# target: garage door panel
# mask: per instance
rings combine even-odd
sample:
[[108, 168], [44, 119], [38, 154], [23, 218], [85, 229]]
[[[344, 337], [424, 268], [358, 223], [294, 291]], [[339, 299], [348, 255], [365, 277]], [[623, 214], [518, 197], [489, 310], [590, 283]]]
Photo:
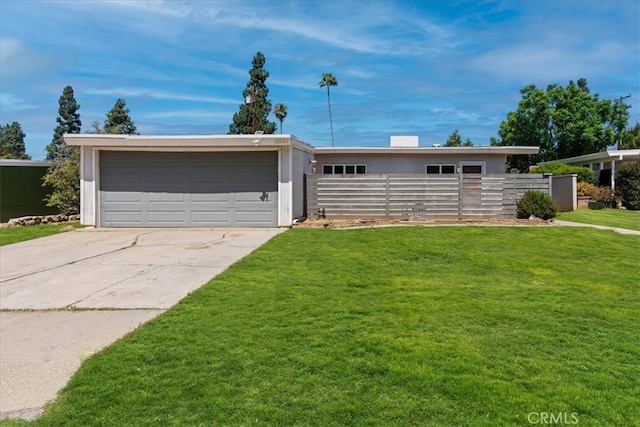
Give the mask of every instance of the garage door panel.
[[142, 224], [142, 214], [140, 211], [108, 210], [103, 213], [103, 220], [112, 223], [116, 224], [120, 223], [125, 224]]
[[158, 202], [177, 202], [184, 203], [186, 200], [186, 194], [177, 192], [167, 193], [159, 193], [151, 192], [147, 194], [147, 200], [149, 203]]
[[238, 203], [263, 203], [267, 204], [273, 200], [273, 198], [277, 198], [275, 194], [270, 192], [240, 192], [235, 194], [235, 201]]
[[[189, 172], [188, 178], [190, 183], [197, 184], [224, 183], [228, 183], [230, 180], [229, 171], [226, 170], [214, 169], [207, 170], [203, 168], [203, 170], [193, 170]], [[212, 166], [210, 167], [214, 168], [217, 166]]]
[[184, 224], [186, 216], [184, 211], [165, 211], [167, 210], [158, 211], [150, 210], [148, 213], [148, 220], [150, 224], [172, 224], [180, 225]]
[[191, 219], [193, 224], [201, 224], [205, 225], [216, 224], [228, 224], [230, 220], [229, 211], [227, 210], [215, 210], [211, 210], [203, 211], [192, 211], [191, 215], [192, 215]]
[[115, 192], [107, 192], [104, 196], [104, 201], [109, 203], [124, 202], [130, 202], [139, 203], [142, 201], [142, 197], [141, 193], [135, 192], [121, 192], [117, 191]]
[[107, 227], [138, 226], [160, 227], [165, 226], [278, 226], [277, 164], [277, 152], [175, 153], [114, 152], [108, 151], [100, 154], [100, 224]]
[[191, 199], [192, 205], [199, 204], [210, 203], [214, 204], [227, 203], [231, 203], [233, 200], [233, 194], [225, 193], [191, 193]]
[[244, 211], [237, 209], [235, 211], [235, 220], [236, 224], [249, 224], [262, 223], [266, 225], [269, 224], [275, 220], [278, 212], [268, 211], [257, 212], [255, 211]]

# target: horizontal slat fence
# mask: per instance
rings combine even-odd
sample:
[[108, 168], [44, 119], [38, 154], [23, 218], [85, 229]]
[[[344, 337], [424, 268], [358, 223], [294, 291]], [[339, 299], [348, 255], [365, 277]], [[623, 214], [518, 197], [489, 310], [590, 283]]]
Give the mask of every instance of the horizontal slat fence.
[[549, 177], [538, 174], [478, 175], [480, 174], [432, 175], [367, 175], [341, 176], [311, 175], [307, 176], [307, 216], [347, 217], [370, 218], [385, 217], [417, 219], [458, 218], [462, 219], [481, 218], [514, 218], [517, 202], [527, 190], [535, 190], [550, 194]]

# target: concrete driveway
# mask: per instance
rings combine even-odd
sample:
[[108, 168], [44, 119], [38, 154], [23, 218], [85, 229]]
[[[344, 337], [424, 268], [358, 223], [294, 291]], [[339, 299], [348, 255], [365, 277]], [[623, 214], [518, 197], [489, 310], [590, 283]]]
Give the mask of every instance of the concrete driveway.
[[0, 403], [0, 419], [12, 417], [31, 419], [40, 414], [45, 403], [55, 397], [84, 359], [165, 311], [193, 291], [282, 231], [275, 229], [84, 229], [6, 246], [0, 248]]

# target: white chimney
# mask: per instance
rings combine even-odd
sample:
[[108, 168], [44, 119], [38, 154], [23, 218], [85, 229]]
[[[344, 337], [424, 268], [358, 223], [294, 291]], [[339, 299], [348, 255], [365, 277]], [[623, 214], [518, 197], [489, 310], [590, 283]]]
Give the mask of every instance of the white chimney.
[[390, 147], [419, 147], [419, 136], [411, 136], [403, 135], [401, 136], [390, 136]]

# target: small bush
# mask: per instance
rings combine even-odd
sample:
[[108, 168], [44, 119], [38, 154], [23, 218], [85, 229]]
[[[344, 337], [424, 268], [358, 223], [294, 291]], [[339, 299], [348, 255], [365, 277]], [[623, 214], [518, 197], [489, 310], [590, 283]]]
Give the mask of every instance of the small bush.
[[78, 147], [69, 147], [69, 158], [54, 161], [43, 178], [43, 186], [49, 186], [53, 189], [51, 193], [46, 195], [45, 200], [47, 206], [54, 207], [58, 209], [60, 213], [70, 215], [79, 213], [80, 207], [80, 152]]
[[585, 167], [568, 165], [562, 162], [554, 161], [536, 167], [531, 173], [551, 173], [555, 175], [564, 175], [577, 174], [577, 178], [578, 182], [585, 182], [593, 184], [595, 181], [595, 176], [593, 170]]
[[580, 196], [587, 196], [591, 198], [596, 193], [598, 189], [599, 188], [594, 185], [586, 182], [578, 182], [576, 186], [577, 190], [577, 195]]
[[620, 199], [624, 207], [629, 210], [640, 210], [640, 162], [635, 163], [627, 163], [623, 164], [616, 170], [616, 194]]
[[517, 212], [517, 218], [524, 219], [529, 218], [533, 215], [544, 220], [550, 219], [556, 216], [557, 208], [549, 195], [538, 191], [530, 190], [525, 192], [522, 198], [517, 203], [516, 214]]
[[596, 191], [591, 197], [592, 200], [603, 203], [606, 207], [616, 207], [616, 197], [614, 192], [611, 188], [607, 187], [597, 187]]

